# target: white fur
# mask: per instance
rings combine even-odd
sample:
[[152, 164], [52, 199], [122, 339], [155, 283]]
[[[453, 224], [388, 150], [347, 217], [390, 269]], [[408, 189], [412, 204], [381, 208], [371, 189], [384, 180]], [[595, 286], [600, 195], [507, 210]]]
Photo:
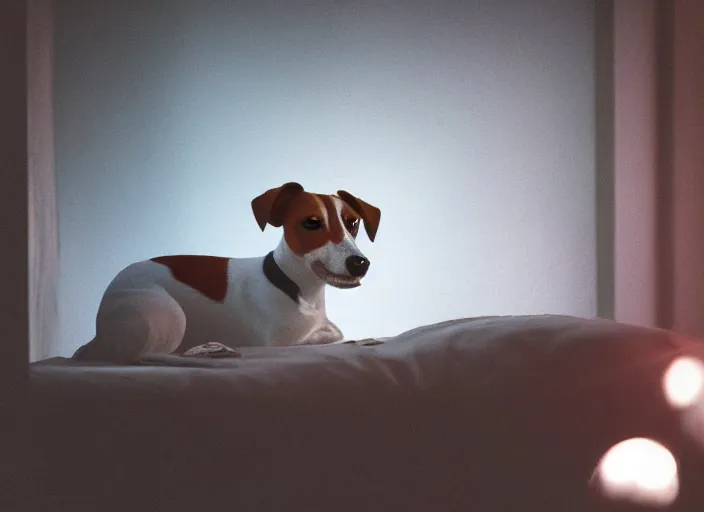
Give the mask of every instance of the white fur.
[[[105, 291], [97, 316], [95, 338], [75, 352], [75, 359], [108, 361], [120, 364], [130, 364], [184, 350], [208, 342], [218, 342], [230, 346], [275, 346], [332, 343], [344, 339], [341, 330], [327, 318], [325, 307], [325, 282], [315, 275], [309, 265], [320, 260], [332, 273], [349, 275], [344, 263], [349, 255], [361, 255], [352, 237], [345, 231], [345, 237], [340, 244], [330, 243], [301, 257], [292, 252], [283, 238], [274, 251], [274, 259], [284, 273], [300, 287], [300, 299], [298, 304], [269, 282], [262, 270], [264, 257], [229, 260], [227, 297], [221, 304], [173, 278], [168, 267], [152, 261], [143, 261], [130, 265], [119, 273]], [[343, 202], [335, 197], [339, 217]]]

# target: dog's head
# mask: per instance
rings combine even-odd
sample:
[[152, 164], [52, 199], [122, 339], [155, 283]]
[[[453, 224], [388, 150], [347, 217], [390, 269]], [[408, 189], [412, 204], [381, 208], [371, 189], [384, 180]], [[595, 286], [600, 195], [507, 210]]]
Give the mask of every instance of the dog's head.
[[380, 210], [345, 191], [340, 190], [337, 195], [323, 195], [306, 192], [299, 183], [286, 183], [280, 187], [269, 190], [252, 200], [253, 213], [262, 231], [269, 224], [276, 227], [284, 227], [284, 240], [291, 251], [305, 262], [316, 276], [328, 284], [340, 288], [352, 288], [360, 285], [369, 268], [370, 262], [357, 247], [355, 240], [362, 221], [370, 240], [374, 241], [380, 220]]

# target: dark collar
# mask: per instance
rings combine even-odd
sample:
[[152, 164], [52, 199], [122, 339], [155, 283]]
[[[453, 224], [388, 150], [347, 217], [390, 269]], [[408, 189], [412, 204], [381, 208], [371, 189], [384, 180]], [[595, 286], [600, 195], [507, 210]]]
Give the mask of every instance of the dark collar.
[[266, 277], [275, 287], [279, 289], [298, 304], [299, 301], [300, 287], [284, 273], [275, 261], [272, 251], [265, 256], [263, 264], [263, 272]]

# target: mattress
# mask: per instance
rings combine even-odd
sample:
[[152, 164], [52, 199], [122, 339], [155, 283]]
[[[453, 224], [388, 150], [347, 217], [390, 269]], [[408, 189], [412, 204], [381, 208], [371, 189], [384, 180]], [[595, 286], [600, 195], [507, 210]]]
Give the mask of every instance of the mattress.
[[556, 316], [466, 318], [421, 327], [372, 345], [343, 344], [280, 348], [241, 348], [241, 357], [207, 361], [208, 367], [136, 366], [121, 367], [57, 358], [31, 364], [33, 496], [37, 506], [47, 510], [255, 511], [526, 511], [605, 510], [610, 505], [594, 493], [590, 480], [601, 457], [614, 444], [632, 437], [656, 439], [675, 455], [681, 476], [677, 510], [703, 510], [704, 502], [700, 488], [704, 451], [683, 429], [683, 416], [665, 400], [661, 379], [671, 363], [682, 355], [704, 356], [701, 343], [669, 332], [601, 320]]

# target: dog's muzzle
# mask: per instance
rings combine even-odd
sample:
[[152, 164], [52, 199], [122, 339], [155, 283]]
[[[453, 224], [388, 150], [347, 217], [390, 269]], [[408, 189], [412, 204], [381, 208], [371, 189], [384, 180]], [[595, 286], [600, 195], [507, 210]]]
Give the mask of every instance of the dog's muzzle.
[[360, 286], [362, 277], [366, 274], [370, 264], [367, 259], [357, 256], [349, 256], [346, 261], [346, 266], [351, 275], [338, 274], [331, 272], [321, 261], [316, 261], [310, 266], [316, 276], [331, 286], [338, 288], [354, 288]]

